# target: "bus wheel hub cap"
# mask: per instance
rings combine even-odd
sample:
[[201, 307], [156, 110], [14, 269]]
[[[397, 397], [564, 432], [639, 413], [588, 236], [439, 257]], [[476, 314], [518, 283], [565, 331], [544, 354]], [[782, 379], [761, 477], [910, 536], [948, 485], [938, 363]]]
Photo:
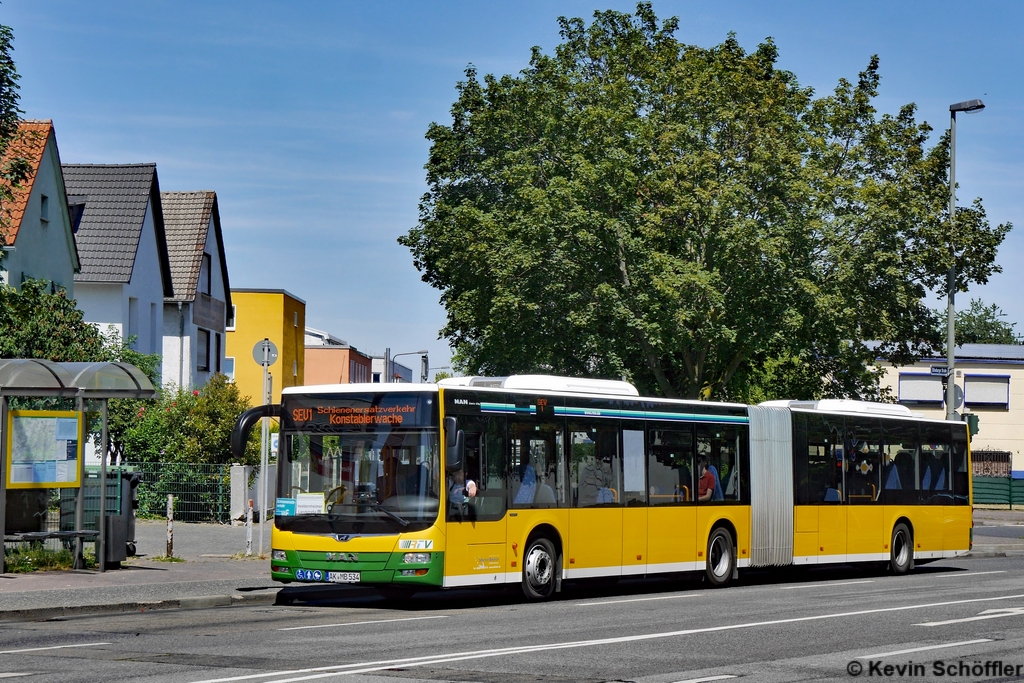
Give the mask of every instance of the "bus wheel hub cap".
[[552, 562], [549, 554], [539, 547], [534, 547], [530, 552], [526, 561], [526, 567], [527, 577], [531, 585], [538, 586], [542, 586], [546, 585], [550, 582], [552, 573]]

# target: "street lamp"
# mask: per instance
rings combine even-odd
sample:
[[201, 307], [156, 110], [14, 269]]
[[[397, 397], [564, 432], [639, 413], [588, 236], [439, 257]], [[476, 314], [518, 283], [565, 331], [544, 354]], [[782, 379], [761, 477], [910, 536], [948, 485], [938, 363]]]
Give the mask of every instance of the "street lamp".
[[[955, 360], [954, 356], [955, 340], [955, 307], [954, 302], [956, 269], [954, 252], [947, 277], [947, 372], [946, 395], [946, 420], [955, 420]], [[950, 125], [949, 208], [951, 251], [953, 250], [952, 239], [955, 222], [955, 163], [956, 117], [957, 112], [973, 113], [982, 110], [985, 106], [979, 98], [953, 104], [949, 107], [951, 119]]]
[[393, 382], [394, 380], [393, 365], [396, 358], [403, 355], [418, 355], [423, 356], [429, 353], [427, 350], [420, 350], [420, 351], [400, 353], [395, 355], [391, 357], [390, 361], [390, 365], [387, 369], [389, 375], [388, 378], [388, 382]]

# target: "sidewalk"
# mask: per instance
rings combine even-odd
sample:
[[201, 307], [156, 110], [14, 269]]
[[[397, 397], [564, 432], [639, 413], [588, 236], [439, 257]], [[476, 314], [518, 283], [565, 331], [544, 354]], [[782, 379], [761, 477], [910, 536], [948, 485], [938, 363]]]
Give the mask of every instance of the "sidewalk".
[[[146, 611], [153, 609], [204, 607], [242, 603], [273, 603], [280, 585], [270, 579], [269, 561], [255, 558], [258, 548], [258, 530], [253, 530], [253, 557], [242, 559], [245, 548], [245, 528], [206, 524], [174, 523], [174, 554], [184, 562], [163, 562], [152, 559], [163, 556], [166, 549], [166, 522], [138, 520], [136, 534], [138, 556], [122, 564], [122, 568], [101, 573], [95, 570], [56, 571], [0, 575], [0, 620], [21, 619], [39, 619], [100, 612]], [[270, 528], [264, 531], [265, 552], [269, 555]]]
[[989, 509], [975, 508], [973, 517], [974, 521], [972, 556], [1011, 556], [1024, 555], [1024, 509]]

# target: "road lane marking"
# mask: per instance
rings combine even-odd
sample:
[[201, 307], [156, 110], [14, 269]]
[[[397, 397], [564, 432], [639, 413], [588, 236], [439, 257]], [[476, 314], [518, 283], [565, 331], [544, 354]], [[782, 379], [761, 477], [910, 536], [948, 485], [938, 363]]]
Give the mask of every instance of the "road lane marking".
[[993, 642], [993, 639], [977, 639], [975, 640], [965, 641], [921, 647], [896, 651], [859, 656], [855, 659], [875, 659], [918, 652], [939, 649], [949, 648], [989, 642]]
[[112, 644], [108, 642], [97, 642], [93, 643], [78, 644], [55, 646], [31, 648], [20, 649], [16, 650], [0, 651], [0, 655], [7, 654], [15, 654], [19, 653], [40, 651], [70, 648], [88, 647], [106, 645]]
[[986, 610], [973, 617], [935, 622], [930, 622], [914, 624], [916, 626], [932, 627], [958, 623], [963, 623], [984, 620], [1014, 616], [1024, 616], [1024, 607]]
[[8, 678], [21, 677], [26, 676], [33, 675], [33, 672], [28, 672], [24, 673], [0, 673], [0, 678]]
[[836, 583], [804, 584], [795, 586], [784, 587], [780, 590], [788, 590], [804, 588], [833, 587], [871, 583], [875, 580], [859, 580], [855, 581]]
[[289, 683], [337, 676], [376, 672], [400, 665], [409, 667], [544, 651], [626, 643], [732, 630], [851, 617], [875, 614], [1024, 598], [1024, 594], [1010, 595], [900, 606], [755, 622], [601, 639], [554, 643], [545, 645], [516, 647], [452, 653], [448, 654], [371, 662], [366, 662], [271, 672], [201, 680], [193, 683], [226, 683], [297, 674], [313, 674], [296, 678], [277, 679], [277, 683]]
[[718, 675], [716, 676], [704, 677], [679, 681], [674, 683], [705, 683], [715, 681], [737, 678], [737, 675]]
[[684, 594], [686, 595], [663, 596], [627, 599], [596, 602], [582, 602], [576, 603], [577, 606], [604, 605], [657, 600], [678, 599], [683, 598], [696, 597], [696, 594]]
[[435, 616], [428, 616], [366, 621], [314, 625], [280, 628], [276, 630], [283, 631], [287, 631], [311, 629], [348, 626], [400, 622], [431, 619], [450, 618], [448, 615], [437, 615]]
[[964, 573], [955, 573], [951, 574], [937, 575], [936, 578], [945, 578], [956, 577], [975, 576], [993, 574], [1007, 573], [1007, 570], [997, 570], [995, 571], [974, 572]]

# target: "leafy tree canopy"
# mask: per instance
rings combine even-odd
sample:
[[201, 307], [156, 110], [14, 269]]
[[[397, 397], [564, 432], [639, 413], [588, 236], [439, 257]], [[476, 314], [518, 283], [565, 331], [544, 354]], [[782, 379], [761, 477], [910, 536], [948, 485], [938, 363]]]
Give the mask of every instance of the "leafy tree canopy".
[[[11, 143], [17, 138], [19, 117], [23, 113], [19, 106], [19, 76], [12, 56], [13, 48], [13, 30], [9, 27], [0, 24], [0, 244], [6, 243], [6, 237], [10, 223], [10, 218], [7, 208], [14, 198], [13, 191], [27, 176], [30, 171], [30, 165], [24, 157], [18, 154], [8, 154]], [[6, 255], [0, 250], [0, 265]]]
[[[956, 345], [969, 344], [1016, 344], [1020, 343], [1014, 330], [1015, 323], [1004, 320], [1007, 316], [998, 305], [994, 304], [986, 306], [980, 298], [971, 300], [969, 309], [957, 311], [955, 321]], [[941, 337], [946, 338], [946, 311], [935, 311], [936, 315], [941, 321], [938, 332]]]
[[[939, 344], [934, 315], [923, 302], [927, 289], [944, 287], [944, 274], [955, 259], [959, 291], [999, 270], [993, 259], [1010, 226], [989, 227], [980, 199], [958, 211], [955, 230], [947, 219], [947, 138], [928, 148], [930, 125], [916, 122], [913, 104], [894, 114], [878, 115], [873, 105], [880, 81], [876, 56], [853, 83], [842, 78], [832, 93], [820, 97], [777, 66], [778, 50], [770, 38], [748, 54], [732, 35], [711, 49], [683, 44], [676, 39], [677, 19], [660, 22], [646, 2], [633, 15], [598, 11], [589, 25], [580, 19], [559, 19], [562, 41], [551, 55], [534, 48], [529, 67], [516, 75], [479, 77], [472, 65], [459, 85], [450, 124], [429, 126], [428, 191], [421, 200], [419, 224], [398, 240], [410, 249], [424, 280], [440, 290], [457, 369], [469, 373], [553, 372], [580, 376], [625, 377], [646, 391], [669, 396], [746, 399], [873, 395], [878, 383], [869, 366], [876, 352], [901, 365]], [[862, 340], [881, 340], [881, 348], [868, 352]]]

